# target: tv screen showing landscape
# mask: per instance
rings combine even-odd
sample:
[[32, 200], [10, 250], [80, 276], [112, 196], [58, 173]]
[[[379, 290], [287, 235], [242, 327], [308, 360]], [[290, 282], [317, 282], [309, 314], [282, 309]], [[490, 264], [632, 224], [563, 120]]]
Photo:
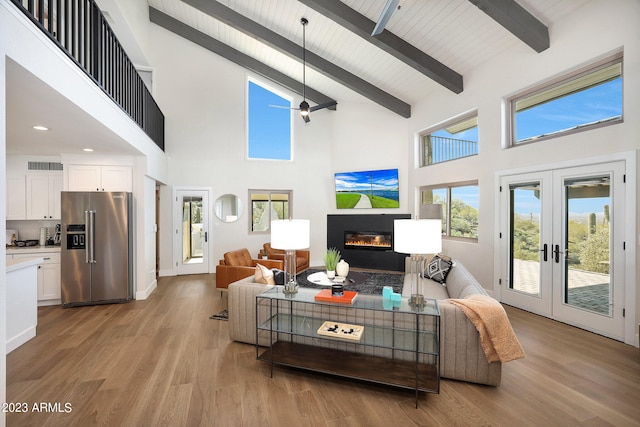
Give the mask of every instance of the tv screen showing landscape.
[[387, 169], [383, 170], [378, 170], [351, 172], [345, 172], [335, 173], [336, 203], [338, 209], [360, 209], [383, 208], [399, 208], [399, 198], [398, 169]]

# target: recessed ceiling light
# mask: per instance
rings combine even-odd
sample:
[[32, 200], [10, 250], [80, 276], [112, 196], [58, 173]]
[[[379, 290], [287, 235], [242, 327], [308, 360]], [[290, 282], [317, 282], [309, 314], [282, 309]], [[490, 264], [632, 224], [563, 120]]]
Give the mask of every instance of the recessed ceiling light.
[[90, 148], [84, 148], [83, 151], [88, 152], [93, 152], [94, 150]]
[[46, 127], [41, 125], [37, 125], [33, 126], [33, 129], [41, 131], [45, 131], [50, 130]]

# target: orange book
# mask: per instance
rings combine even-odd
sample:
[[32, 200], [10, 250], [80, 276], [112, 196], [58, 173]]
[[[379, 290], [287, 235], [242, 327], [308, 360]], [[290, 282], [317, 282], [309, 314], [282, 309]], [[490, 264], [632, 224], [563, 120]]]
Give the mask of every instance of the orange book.
[[315, 300], [318, 301], [335, 303], [344, 304], [352, 304], [356, 297], [358, 293], [354, 291], [344, 291], [342, 296], [332, 296], [331, 289], [324, 289], [315, 295]]

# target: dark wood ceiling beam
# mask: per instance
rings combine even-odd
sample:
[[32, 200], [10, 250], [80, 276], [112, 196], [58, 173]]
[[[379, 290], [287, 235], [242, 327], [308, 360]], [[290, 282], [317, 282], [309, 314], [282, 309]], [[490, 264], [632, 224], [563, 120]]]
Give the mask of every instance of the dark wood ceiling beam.
[[[235, 49], [150, 6], [149, 7], [149, 17], [151, 22], [200, 46], [268, 79], [290, 90], [295, 93], [302, 95], [303, 91], [303, 84], [294, 79]], [[307, 98], [319, 104], [328, 103], [335, 103], [336, 101], [316, 90], [307, 86], [306, 93]], [[331, 109], [336, 110], [335, 104]]]
[[436, 82], [456, 93], [463, 92], [463, 77], [459, 74], [417, 48], [387, 30], [376, 36], [371, 36], [375, 23], [351, 8], [339, 0], [298, 0], [302, 3], [322, 14], [359, 36], [412, 67]]
[[540, 21], [523, 7], [514, 0], [468, 0], [473, 4], [529, 46], [539, 53], [550, 47], [550, 43], [548, 27]]
[[[205, 0], [181, 0], [185, 3], [218, 20], [250, 36], [292, 58], [302, 61], [302, 50], [301, 46], [233, 10], [217, 1]], [[306, 54], [306, 64], [311, 68], [318, 71], [357, 93], [406, 118], [411, 117], [411, 106], [407, 103], [372, 84], [308, 50]]]

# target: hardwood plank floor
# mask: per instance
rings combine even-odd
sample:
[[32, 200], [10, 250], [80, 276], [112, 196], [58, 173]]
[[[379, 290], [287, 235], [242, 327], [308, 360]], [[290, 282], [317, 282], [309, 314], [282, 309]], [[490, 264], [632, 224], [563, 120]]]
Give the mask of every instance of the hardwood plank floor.
[[[7, 426], [391, 426], [473, 426], [484, 425], [507, 426], [637, 426], [640, 419], [640, 351], [636, 348], [510, 307], [506, 308], [515, 330], [527, 354], [527, 358], [504, 364], [502, 384], [497, 388], [442, 379], [440, 394], [421, 394], [418, 410], [414, 406], [413, 393], [397, 389], [354, 382], [287, 369], [275, 369], [272, 379], [265, 363], [256, 361], [254, 346], [228, 341], [228, 322], [207, 318], [226, 307], [226, 295], [216, 291], [212, 274], [160, 278], [157, 289], [148, 300], [124, 304], [74, 308], [40, 307], [37, 337], [7, 356], [7, 402], [27, 402], [28, 413], [7, 413]], [[48, 411], [33, 412], [33, 404], [49, 403]], [[65, 412], [65, 404], [70, 404], [70, 411]]]

